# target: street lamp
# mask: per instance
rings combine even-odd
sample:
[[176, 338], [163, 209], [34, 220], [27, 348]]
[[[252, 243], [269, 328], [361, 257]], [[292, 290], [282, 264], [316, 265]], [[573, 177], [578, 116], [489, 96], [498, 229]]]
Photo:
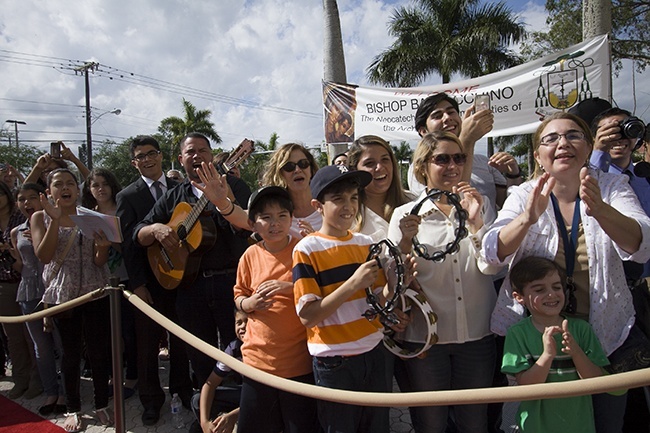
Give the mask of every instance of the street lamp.
[[17, 150], [19, 146], [18, 131], [18, 124], [25, 125], [26, 125], [26, 122], [18, 120], [6, 120], [5, 123], [14, 123], [15, 129], [16, 146]]
[[112, 110], [106, 111], [100, 114], [93, 119], [91, 117], [91, 109], [89, 105], [86, 108], [86, 121], [87, 143], [86, 147], [87, 153], [87, 157], [88, 169], [92, 169], [92, 130], [91, 126], [102, 116], [109, 113], [117, 115], [121, 114], [122, 109], [116, 108]]

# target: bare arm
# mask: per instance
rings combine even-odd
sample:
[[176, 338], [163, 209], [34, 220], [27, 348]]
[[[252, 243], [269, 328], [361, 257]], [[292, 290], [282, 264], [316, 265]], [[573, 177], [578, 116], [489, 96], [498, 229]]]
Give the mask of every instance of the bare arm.
[[[56, 252], [58, 240], [59, 219], [52, 218], [49, 225], [45, 228], [44, 216], [46, 211], [37, 211], [32, 215], [30, 223], [33, 243], [36, 256], [42, 263], [47, 264], [52, 260]], [[43, 194], [41, 197], [41, 202], [43, 202]]]
[[197, 173], [204, 186], [192, 181], [192, 184], [204, 193], [216, 207], [217, 209], [228, 222], [237, 227], [246, 230], [250, 229], [248, 214], [244, 209], [234, 203], [234, 196], [227, 182], [227, 175], [219, 175], [213, 164], [206, 164], [204, 161], [201, 168], [197, 169]]
[[498, 258], [502, 261], [517, 250], [526, 236], [531, 226], [536, 223], [540, 216], [547, 207], [555, 180], [545, 173], [530, 193], [524, 212], [515, 218], [499, 231], [498, 240]]
[[327, 296], [321, 299], [310, 302], [303, 306], [299, 314], [301, 322], [308, 328], [314, 327], [332, 314], [357, 291], [370, 286], [376, 281], [379, 269], [377, 262], [373, 259], [361, 265], [348, 280]]
[[573, 337], [568, 328], [568, 321], [565, 319], [562, 324], [563, 336], [563, 346], [562, 351], [571, 356], [577, 371], [581, 379], [583, 379], [602, 376], [603, 372], [602, 369], [591, 361]]
[[624, 215], [607, 203], [603, 201], [597, 179], [592, 177], [587, 174], [588, 171], [586, 167], [580, 171], [581, 182], [580, 191], [580, 197], [586, 206], [586, 213], [596, 219], [603, 230], [620, 248], [629, 253], [632, 254], [639, 250], [642, 239], [641, 229], [638, 223], [633, 219]]
[[11, 242], [12, 248], [10, 252], [15, 261], [12, 266], [14, 270], [20, 273], [22, 270], [23, 265], [22, 258], [19, 253], [17, 247], [17, 240], [18, 228], [16, 227], [11, 230]]
[[544, 332], [542, 336], [544, 346], [544, 350], [533, 366], [526, 370], [516, 374], [515, 376], [518, 384], [523, 385], [545, 383], [547, 379], [553, 360], [557, 353], [556, 345], [553, 335], [563, 332], [561, 328], [557, 326], [550, 326], [545, 328]]

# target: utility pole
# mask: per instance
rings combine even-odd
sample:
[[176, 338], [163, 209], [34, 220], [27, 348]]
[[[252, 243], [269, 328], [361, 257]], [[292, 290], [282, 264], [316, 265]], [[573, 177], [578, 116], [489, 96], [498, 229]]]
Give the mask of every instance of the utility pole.
[[91, 116], [90, 95], [89, 76], [89, 72], [94, 72], [99, 65], [97, 62], [87, 62], [80, 66], [74, 69], [75, 73], [76, 74], [80, 73], [84, 75], [85, 85], [85, 106], [86, 128], [86, 140], [87, 162], [87, 167], [90, 171], [92, 168], [92, 137]]
[[[16, 147], [17, 151], [19, 149], [18, 130], [18, 124], [25, 125], [26, 125], [26, 122], [18, 120], [6, 120], [5, 123], [13, 123], [15, 128]], [[11, 146], [11, 142], [10, 140], [10, 144]]]

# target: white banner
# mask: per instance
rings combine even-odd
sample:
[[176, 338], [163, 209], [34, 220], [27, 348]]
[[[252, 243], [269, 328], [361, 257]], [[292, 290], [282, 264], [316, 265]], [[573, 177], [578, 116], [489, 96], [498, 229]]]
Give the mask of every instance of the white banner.
[[596, 97], [611, 100], [610, 79], [611, 75], [608, 39], [603, 35], [542, 58], [507, 70], [473, 79], [441, 85], [413, 88], [374, 88], [323, 82], [323, 89], [325, 116], [325, 137], [327, 143], [347, 143], [362, 135], [373, 134], [388, 140], [410, 140], [419, 138], [414, 126], [415, 113], [421, 101], [431, 94], [446, 92], [458, 101], [461, 113], [473, 104], [475, 96], [481, 94], [489, 94], [495, 118], [494, 128], [488, 136], [501, 136], [530, 133], [535, 130], [542, 116], [558, 111], [566, 110], [585, 99]]

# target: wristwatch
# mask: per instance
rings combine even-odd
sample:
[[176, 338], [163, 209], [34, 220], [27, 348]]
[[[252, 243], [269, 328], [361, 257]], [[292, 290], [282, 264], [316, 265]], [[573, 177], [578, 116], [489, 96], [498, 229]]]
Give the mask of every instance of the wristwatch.
[[504, 173], [503, 172], [504, 177], [508, 178], [509, 179], [517, 179], [521, 177], [522, 176], [521, 171], [520, 172], [516, 174]]

